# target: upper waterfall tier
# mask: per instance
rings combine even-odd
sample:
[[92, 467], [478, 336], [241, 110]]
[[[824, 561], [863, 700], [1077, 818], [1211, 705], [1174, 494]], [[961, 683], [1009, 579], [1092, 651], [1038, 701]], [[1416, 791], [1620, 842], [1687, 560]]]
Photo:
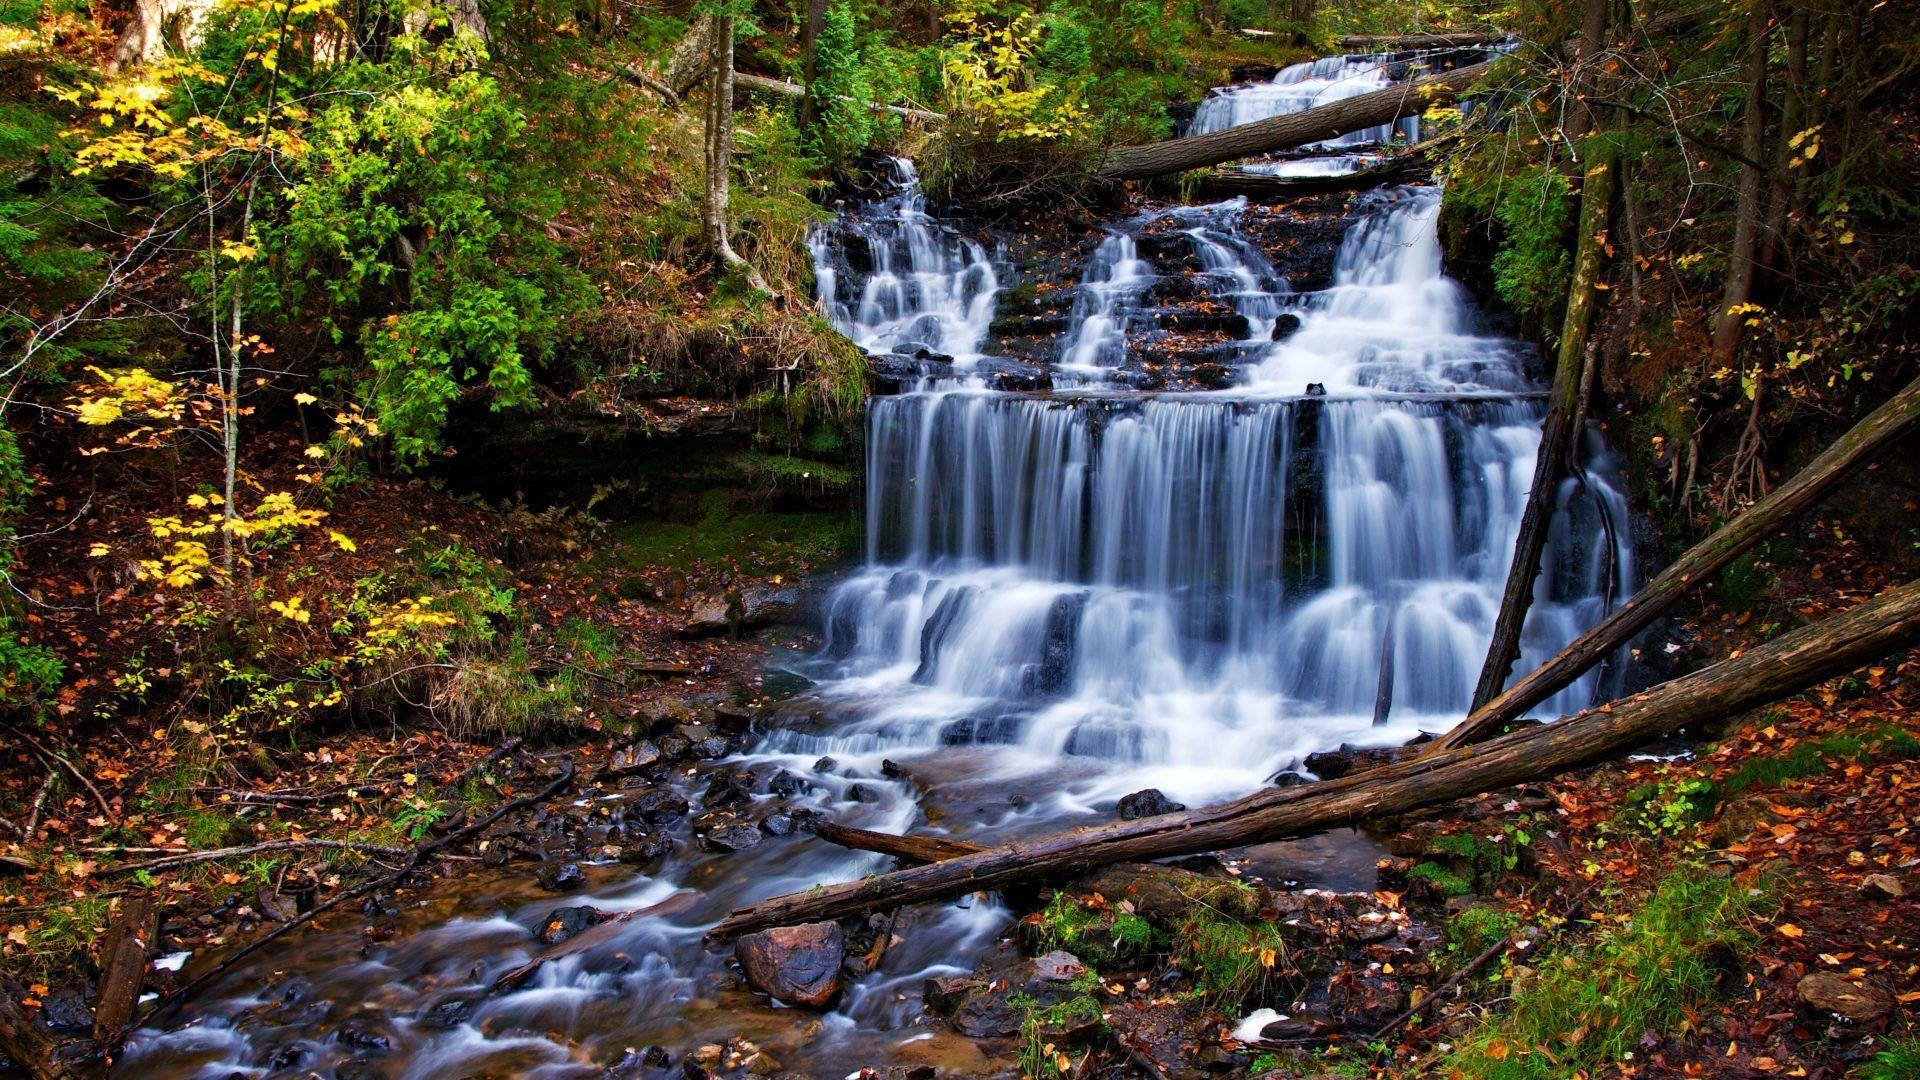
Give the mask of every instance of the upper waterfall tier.
[[[1217, 88], [1200, 104], [1186, 134], [1206, 134], [1271, 117], [1296, 112], [1384, 88], [1393, 81], [1391, 66], [1383, 56], [1334, 56], [1296, 64], [1278, 71], [1269, 81]], [[1387, 142], [1398, 136], [1412, 143], [1420, 138], [1418, 117], [1406, 117], [1396, 123], [1365, 129], [1314, 145], [1315, 150]]]

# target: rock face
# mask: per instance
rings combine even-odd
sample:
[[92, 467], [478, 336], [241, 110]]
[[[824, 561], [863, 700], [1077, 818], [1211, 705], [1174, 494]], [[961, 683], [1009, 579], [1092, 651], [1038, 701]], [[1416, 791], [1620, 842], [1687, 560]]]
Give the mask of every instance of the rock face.
[[1813, 1012], [1831, 1016], [1848, 1024], [1857, 1025], [1874, 1023], [1886, 1017], [1893, 1007], [1893, 1000], [1881, 991], [1852, 982], [1836, 973], [1823, 971], [1807, 975], [1796, 986], [1797, 997]]
[[1124, 821], [1182, 811], [1186, 809], [1185, 805], [1172, 801], [1157, 788], [1149, 788], [1125, 796], [1117, 803], [1117, 812]]
[[827, 1008], [840, 993], [845, 944], [841, 927], [832, 921], [777, 928], [741, 937], [736, 944], [736, 956], [750, 985], [786, 1004], [814, 1008]]

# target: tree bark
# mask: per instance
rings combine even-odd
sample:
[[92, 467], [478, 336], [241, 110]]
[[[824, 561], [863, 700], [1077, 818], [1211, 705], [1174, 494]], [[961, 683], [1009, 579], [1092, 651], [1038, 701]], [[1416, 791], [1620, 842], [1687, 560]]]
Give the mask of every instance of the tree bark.
[[1888, 591], [1842, 614], [1759, 645], [1748, 652], [1640, 694], [1556, 723], [1512, 732], [1480, 746], [1439, 751], [1318, 784], [1263, 792], [1212, 810], [1174, 814], [1049, 836], [869, 878], [794, 893], [737, 910], [711, 930], [709, 937], [727, 937], [770, 927], [856, 915], [1117, 863], [1155, 859], [1266, 842], [1375, 819], [1546, 777], [1605, 759], [1687, 727], [1730, 717], [1809, 687], [1920, 641], [1920, 580]]
[[1590, 328], [1598, 300], [1598, 284], [1604, 261], [1609, 208], [1614, 194], [1616, 169], [1610, 153], [1591, 153], [1582, 186], [1579, 238], [1571, 285], [1561, 332], [1555, 374], [1532, 479], [1489, 648], [1471, 705], [1476, 711], [1499, 694], [1521, 652], [1521, 634], [1534, 597], [1542, 557], [1551, 529], [1561, 482], [1567, 474], [1572, 445], [1580, 434], [1573, 421], [1581, 412], [1581, 389]]
[[729, 237], [729, 190], [733, 143], [733, 101], [735, 74], [733, 70], [734, 22], [731, 16], [720, 16], [713, 19], [710, 92], [707, 111], [705, 232], [710, 251], [722, 265], [741, 273], [753, 289], [765, 293], [771, 291], [758, 271], [732, 248]]
[[1555, 656], [1478, 709], [1432, 745], [1436, 748], [1454, 748], [1475, 740], [1515, 720], [1629, 642], [1688, 593], [1756, 545], [1771, 536], [1830, 494], [1839, 484], [1920, 428], [1920, 380], [1915, 380], [1854, 427], [1785, 484], [1680, 556], [1625, 604], [1576, 639]]
[[[802, 30], [803, 78], [808, 85], [813, 85], [817, 78], [817, 43], [830, 8], [830, 0], [808, 0]], [[814, 99], [803, 92], [801, 98], [800, 112], [802, 123], [810, 127], [818, 122], [817, 105]]]
[[60, 1059], [55, 1039], [42, 1027], [6, 992], [0, 990], [0, 1049], [34, 1080], [74, 1080], [77, 1074]]
[[1799, 185], [1798, 178], [1791, 179], [1791, 164], [1797, 152], [1792, 140], [1805, 125], [1810, 14], [1804, 6], [1795, 5], [1787, 22], [1786, 86], [1783, 98], [1780, 124], [1776, 136], [1775, 173], [1770, 186], [1767, 209], [1761, 230], [1758, 264], [1770, 271], [1774, 271], [1783, 246], [1786, 223]]
[[687, 98], [702, 81], [711, 79], [711, 58], [714, 47], [715, 19], [710, 15], [700, 15], [674, 49], [661, 79], [678, 97]]
[[1107, 180], [1145, 179], [1315, 142], [1389, 123], [1454, 98], [1488, 72], [1491, 61], [1425, 77], [1344, 100], [1207, 134], [1109, 150], [1096, 175]]
[[1757, 243], [1760, 229], [1763, 174], [1758, 165], [1765, 153], [1767, 57], [1769, 0], [1750, 0], [1747, 28], [1749, 55], [1745, 72], [1747, 99], [1744, 110], [1741, 149], [1746, 162], [1742, 166], [1737, 189], [1735, 234], [1732, 245], [1722, 301], [1713, 332], [1711, 347], [1711, 367], [1730, 368], [1735, 364], [1747, 317], [1743, 309], [1750, 299], [1755, 275]]
[[158, 911], [146, 898], [131, 897], [124, 900], [121, 910], [103, 935], [99, 956], [100, 977], [95, 1012], [95, 1039], [105, 1044], [115, 1042], [133, 1017], [143, 983], [149, 952], [157, 937]]
[[913, 863], [936, 862], [984, 850], [980, 845], [954, 839], [920, 835], [900, 835], [877, 832], [824, 821], [816, 824], [813, 830], [818, 838], [849, 849], [882, 853]]

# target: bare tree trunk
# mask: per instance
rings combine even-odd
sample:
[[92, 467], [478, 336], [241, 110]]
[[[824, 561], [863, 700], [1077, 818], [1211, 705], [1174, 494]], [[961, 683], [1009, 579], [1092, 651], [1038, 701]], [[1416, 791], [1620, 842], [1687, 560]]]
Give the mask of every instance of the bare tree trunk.
[[740, 272], [754, 289], [761, 292], [771, 292], [758, 271], [731, 247], [728, 233], [729, 189], [733, 142], [732, 123], [734, 83], [733, 60], [734, 23], [731, 15], [714, 18], [711, 78], [707, 117], [705, 234], [710, 250], [723, 266]]
[[1762, 172], [1757, 166], [1765, 154], [1767, 55], [1769, 0], [1750, 0], [1747, 28], [1749, 54], [1745, 74], [1747, 97], [1743, 121], [1742, 152], [1748, 163], [1742, 165], [1737, 191], [1736, 223], [1722, 302], [1712, 336], [1711, 361], [1713, 368], [1731, 368], [1735, 364], [1747, 317], [1744, 307], [1750, 300], [1755, 275], [1757, 244], [1761, 224]]
[[1920, 380], [1916, 380], [1857, 424], [1793, 478], [1682, 555], [1628, 601], [1549, 660], [1473, 713], [1432, 745], [1439, 749], [1460, 746], [1492, 733], [1517, 719], [1626, 644], [1686, 595], [1751, 548], [1771, 536], [1830, 494], [1841, 482], [1920, 429]]
[[674, 50], [661, 79], [678, 97], [687, 98], [702, 81], [711, 79], [711, 59], [714, 48], [715, 19], [710, 15], [702, 15], [695, 20]]
[[1776, 137], [1775, 174], [1771, 184], [1767, 209], [1760, 236], [1759, 265], [1771, 271], [1777, 269], [1776, 262], [1783, 248], [1786, 223], [1798, 183], [1788, 181], [1791, 163], [1796, 153], [1793, 140], [1803, 128], [1807, 113], [1806, 97], [1810, 16], [1806, 7], [1795, 3], [1788, 21], [1786, 69], [1787, 85], [1783, 98], [1780, 124]]
[[1099, 177], [1109, 180], [1141, 179], [1178, 172], [1314, 142], [1391, 122], [1452, 99], [1489, 71], [1489, 62], [1419, 79], [1295, 113], [1281, 115], [1203, 135], [1177, 138], [1149, 144], [1111, 149], [1096, 172]]
[[[1617, 184], [1617, 164], [1603, 147], [1589, 152], [1582, 185], [1577, 248], [1561, 333], [1553, 383], [1533, 475], [1488, 652], [1471, 703], [1476, 711], [1499, 694], [1521, 652], [1521, 636], [1534, 594], [1557, 503], [1557, 495], [1580, 434], [1578, 418], [1584, 416], [1583, 388], [1590, 328], [1599, 302], [1600, 279], [1605, 261], [1610, 207]], [[1587, 0], [1573, 83], [1574, 102], [1567, 110], [1570, 138], [1585, 138], [1593, 122], [1587, 98], [1595, 84], [1594, 71], [1605, 44], [1607, 0]]]
[[1920, 582], [1912, 582], [1820, 623], [1806, 626], [1684, 678], [1554, 724], [1512, 732], [1481, 746], [1440, 751], [1313, 785], [1264, 791], [1215, 809], [1165, 815], [1047, 836], [858, 880], [794, 893], [736, 910], [711, 931], [709, 937], [727, 937], [770, 927], [855, 915], [1124, 862], [1142, 861], [1267, 842], [1372, 820], [1555, 775], [1609, 758], [1685, 728], [1721, 720], [1808, 688], [1920, 641]]
[[[803, 78], [808, 86], [816, 85], [819, 74], [817, 68], [817, 43], [830, 8], [830, 0], [808, 0], [802, 30]], [[802, 123], [811, 126], [818, 122], [818, 104], [812, 95], [803, 95], [801, 99], [800, 112]]]

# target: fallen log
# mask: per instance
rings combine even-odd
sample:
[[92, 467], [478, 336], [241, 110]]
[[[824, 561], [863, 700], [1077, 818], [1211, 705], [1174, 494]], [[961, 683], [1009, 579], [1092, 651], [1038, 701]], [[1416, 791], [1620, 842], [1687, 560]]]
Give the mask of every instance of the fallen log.
[[77, 1075], [60, 1057], [58, 1045], [52, 1035], [32, 1018], [10, 993], [0, 988], [0, 1050], [33, 1080], [73, 1080]]
[[1224, 806], [1057, 834], [877, 876], [782, 896], [735, 911], [711, 930], [710, 937], [726, 937], [770, 927], [855, 915], [1124, 862], [1137, 862], [1272, 841], [1354, 824], [1550, 776], [1609, 758], [1690, 726], [1730, 717], [1801, 690], [1920, 641], [1920, 580], [1888, 591], [1840, 615], [1806, 626], [1690, 675], [1557, 723], [1515, 731], [1478, 746], [1438, 751], [1312, 785], [1263, 791]]
[[1419, 182], [1431, 174], [1433, 166], [1419, 151], [1396, 154], [1386, 162], [1349, 173], [1311, 176], [1281, 176], [1240, 168], [1217, 169], [1186, 176], [1165, 178], [1165, 184], [1203, 197], [1224, 199], [1243, 195], [1254, 201], [1268, 201], [1373, 188], [1398, 183]]
[[120, 911], [103, 935], [99, 955], [100, 976], [95, 1011], [95, 1038], [103, 1042], [113, 1041], [132, 1019], [144, 981], [148, 956], [157, 937], [158, 911], [145, 897], [124, 898]]
[[913, 863], [937, 862], [981, 851], [984, 847], [969, 842], [932, 836], [891, 834], [856, 828], [822, 820], [812, 828], [817, 837], [842, 847], [885, 854]]
[[1793, 478], [1682, 555], [1620, 607], [1528, 675], [1516, 681], [1432, 745], [1434, 751], [1463, 746], [1519, 718], [1630, 641], [1690, 591], [1825, 498], [1844, 480], [1920, 429], [1920, 380], [1914, 381], [1857, 424]]
[[1453, 99], [1490, 71], [1491, 61], [1421, 78], [1294, 113], [1280, 115], [1210, 133], [1109, 150], [1096, 172], [1100, 178], [1114, 181], [1155, 177], [1295, 147], [1386, 124]]
[[[797, 98], [804, 98], [808, 92], [806, 86], [796, 82], [735, 71], [733, 80], [737, 86]], [[908, 118], [930, 122], [945, 122], [948, 118], [946, 114], [921, 109], [864, 100], [844, 95], [835, 95], [836, 99], [862, 105], [874, 111], [885, 112]]]
[[1507, 39], [1507, 35], [1493, 31], [1449, 31], [1424, 34], [1394, 35], [1348, 35], [1336, 39], [1337, 47], [1358, 52], [1383, 52], [1441, 48], [1456, 48], [1499, 43]]

